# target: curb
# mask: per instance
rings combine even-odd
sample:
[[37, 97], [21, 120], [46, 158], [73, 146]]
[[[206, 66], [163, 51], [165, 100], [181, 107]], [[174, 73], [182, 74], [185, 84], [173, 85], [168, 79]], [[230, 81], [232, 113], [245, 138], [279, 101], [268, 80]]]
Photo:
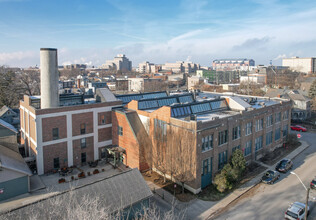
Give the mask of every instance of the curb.
[[[205, 219], [210, 220], [215, 217], [217, 213], [218, 213], [224, 208], [228, 206], [249, 191], [259, 184], [262, 181], [258, 181], [258, 180], [252, 185], [248, 187], [250, 188], [247, 189], [235, 198], [233, 199], [223, 207], [220, 208], [211, 213], [211, 214]], [[286, 158], [288, 158], [292, 160], [294, 159], [311, 145], [306, 142], [307, 141], [301, 141], [301, 145], [300, 147], [304, 144], [306, 144], [307, 145], [301, 148], [303, 149], [298, 150], [298, 153], [292, 157], [291, 158], [287, 157], [283, 157]], [[260, 176], [268, 170], [275, 166], [275, 164], [270, 166], [266, 169], [266, 170], [259, 174], [255, 177], [256, 179], [259, 175]], [[292, 153], [291, 151], [290, 155]]]

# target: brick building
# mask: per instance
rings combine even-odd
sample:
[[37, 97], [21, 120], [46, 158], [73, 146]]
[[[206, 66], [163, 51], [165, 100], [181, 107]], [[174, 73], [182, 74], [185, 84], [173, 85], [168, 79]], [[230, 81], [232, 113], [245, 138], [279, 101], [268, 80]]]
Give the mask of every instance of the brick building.
[[105, 147], [112, 145], [112, 123], [111, 112], [113, 107], [117, 106], [121, 106], [121, 101], [116, 100], [114, 96], [111, 101], [87, 104], [82, 103], [75, 105], [52, 108], [41, 109], [39, 105], [33, 104], [38, 102], [38, 98], [25, 95], [24, 100], [20, 101], [21, 131], [21, 144], [24, 144], [27, 156], [34, 156], [36, 159], [38, 174], [42, 174], [58, 168], [75, 165], [79, 165], [105, 157]]
[[[211, 183], [214, 176], [228, 161], [235, 149], [241, 149], [248, 163], [260, 158], [265, 150], [271, 150], [282, 145], [288, 133], [290, 122], [290, 113], [291, 105], [290, 101], [285, 99], [242, 96], [238, 95], [232, 96], [224, 96], [217, 94], [203, 92], [198, 95], [188, 93], [168, 96], [165, 92], [148, 94], [126, 95], [116, 96], [125, 104], [124, 108], [117, 109], [112, 113], [113, 117], [112, 121], [113, 143], [126, 150], [126, 160], [122, 161], [127, 165], [145, 170], [150, 166], [169, 177], [179, 182], [184, 182], [187, 189], [196, 193]], [[184, 180], [179, 170], [188, 173], [190, 177]], [[161, 158], [156, 157], [157, 151], [161, 151]], [[157, 140], [157, 130], [162, 133]], [[161, 144], [156, 144], [158, 139], [162, 139]], [[174, 161], [172, 166], [170, 161]]]

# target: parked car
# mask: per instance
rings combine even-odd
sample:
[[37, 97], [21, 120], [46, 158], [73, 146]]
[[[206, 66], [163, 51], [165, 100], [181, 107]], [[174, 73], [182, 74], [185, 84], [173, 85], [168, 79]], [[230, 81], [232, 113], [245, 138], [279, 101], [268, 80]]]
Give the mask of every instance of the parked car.
[[[305, 204], [304, 204], [300, 202], [295, 202], [291, 204], [285, 213], [285, 219], [288, 220], [303, 220], [305, 216]], [[307, 215], [309, 215], [309, 206], [307, 206], [308, 210], [307, 211]]]
[[316, 177], [311, 181], [310, 186], [311, 189], [316, 189]]
[[277, 170], [277, 171], [285, 173], [293, 167], [293, 162], [289, 159], [284, 159], [282, 160], [276, 165], [275, 170]]
[[307, 129], [299, 125], [292, 125], [290, 126], [291, 130], [294, 130], [303, 132], [307, 132]]
[[263, 183], [272, 184], [280, 178], [280, 173], [278, 171], [268, 170], [263, 176], [261, 180], [262, 180]]

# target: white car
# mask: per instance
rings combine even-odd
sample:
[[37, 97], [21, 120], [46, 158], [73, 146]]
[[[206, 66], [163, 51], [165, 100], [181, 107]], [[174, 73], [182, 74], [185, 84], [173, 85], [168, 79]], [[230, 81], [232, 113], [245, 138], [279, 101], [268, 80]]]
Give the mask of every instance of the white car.
[[[300, 202], [295, 202], [291, 204], [285, 213], [285, 219], [288, 220], [303, 220], [305, 217], [305, 204], [304, 204]], [[309, 206], [306, 208], [308, 208], [307, 215], [309, 214]]]

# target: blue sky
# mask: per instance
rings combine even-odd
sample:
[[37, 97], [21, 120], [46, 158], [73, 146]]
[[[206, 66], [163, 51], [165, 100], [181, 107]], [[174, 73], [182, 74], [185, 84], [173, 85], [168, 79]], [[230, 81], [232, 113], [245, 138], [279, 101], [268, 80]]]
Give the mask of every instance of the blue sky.
[[85, 63], [98, 66], [119, 53], [124, 53], [132, 61], [134, 66], [145, 60], [156, 63], [174, 62], [178, 60], [189, 60], [205, 66], [210, 66], [213, 59], [224, 58], [254, 58], [257, 64], [268, 64], [270, 59], [275, 64], [280, 64], [282, 57], [298, 56], [303, 57], [316, 56], [316, 0], [241, 0], [237, 1], [229, 0], [206, 1], [190, 0], [89, 0], [0, 0], [0, 8], [2, 13], [0, 19], [0, 65], [27, 67], [39, 64], [39, 48], [44, 47], [58, 48], [59, 64], [74, 63]]

